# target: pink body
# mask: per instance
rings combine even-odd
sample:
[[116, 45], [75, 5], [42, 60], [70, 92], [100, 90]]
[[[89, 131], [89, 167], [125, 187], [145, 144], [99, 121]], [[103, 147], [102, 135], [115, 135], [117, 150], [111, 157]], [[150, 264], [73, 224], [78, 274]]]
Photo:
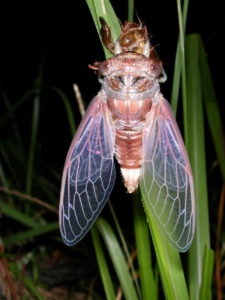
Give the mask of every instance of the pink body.
[[115, 129], [115, 155], [121, 167], [122, 175], [124, 179], [124, 183], [129, 193], [134, 192], [138, 186], [140, 170], [143, 160], [143, 133], [152, 105], [153, 99], [157, 91], [159, 91], [159, 86], [156, 80], [162, 71], [161, 66], [151, 59], [144, 56], [144, 55], [132, 52], [127, 52], [119, 54], [104, 62], [99, 67], [99, 73], [104, 75], [103, 90], [107, 97], [107, 104]]
[[189, 161], [181, 135], [169, 104], [160, 92], [159, 83], [166, 79], [162, 64], [148, 38], [147, 29], [140, 24], [126, 23], [117, 42], [112, 44], [110, 29], [102, 18], [100, 19], [103, 27], [102, 31], [103, 41], [114, 56], [102, 62], [97, 62], [92, 66], [102, 77], [101, 81], [102, 85], [100, 92], [91, 102], [70, 146], [64, 167], [60, 199], [60, 228], [63, 239], [67, 245], [73, 245], [79, 242], [91, 228], [108, 199], [113, 188], [116, 176], [114, 161], [114, 155], [120, 165], [121, 172], [128, 192], [133, 193], [140, 186], [145, 203], [163, 233], [171, 245], [179, 251], [184, 252], [190, 247], [194, 233], [195, 221], [193, 180]]

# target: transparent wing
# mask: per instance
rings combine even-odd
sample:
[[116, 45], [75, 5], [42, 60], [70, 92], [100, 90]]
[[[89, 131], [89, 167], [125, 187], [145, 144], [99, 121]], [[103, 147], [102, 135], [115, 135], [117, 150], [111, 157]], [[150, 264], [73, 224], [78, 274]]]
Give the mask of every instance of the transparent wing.
[[195, 224], [193, 180], [189, 161], [183, 141], [169, 104], [159, 92], [156, 98], [151, 110], [148, 124], [144, 132], [144, 157], [140, 182], [144, 199], [163, 233], [165, 234], [170, 243], [180, 252], [185, 252], [190, 247], [193, 237]]
[[65, 243], [71, 246], [80, 241], [92, 226], [108, 199], [115, 181], [115, 169], [113, 157], [114, 151], [114, 130], [110, 126], [107, 107], [104, 103], [104, 97], [101, 93], [93, 99], [74, 137], [67, 156], [64, 168], [63, 175], [60, 198], [59, 217], [61, 234]]

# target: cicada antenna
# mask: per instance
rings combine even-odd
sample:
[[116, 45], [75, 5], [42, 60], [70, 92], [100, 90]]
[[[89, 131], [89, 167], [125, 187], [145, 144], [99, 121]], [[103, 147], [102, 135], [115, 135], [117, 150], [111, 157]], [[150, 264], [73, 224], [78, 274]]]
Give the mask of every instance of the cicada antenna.
[[123, 25], [123, 24], [121, 20], [117, 17], [118, 20], [122, 29]]
[[141, 19], [138, 14], [136, 10], [135, 12], [136, 18], [137, 18], [140, 25], [142, 27], [145, 22], [141, 20]]

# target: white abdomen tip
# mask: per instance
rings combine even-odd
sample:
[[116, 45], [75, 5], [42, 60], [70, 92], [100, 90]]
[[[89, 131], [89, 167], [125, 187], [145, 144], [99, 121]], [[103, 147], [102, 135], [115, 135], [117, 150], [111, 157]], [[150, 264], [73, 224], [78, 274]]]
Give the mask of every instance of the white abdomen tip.
[[140, 168], [130, 169], [125, 168], [121, 168], [122, 175], [124, 180], [124, 184], [127, 189], [128, 193], [133, 193], [138, 187], [139, 178], [140, 174]]

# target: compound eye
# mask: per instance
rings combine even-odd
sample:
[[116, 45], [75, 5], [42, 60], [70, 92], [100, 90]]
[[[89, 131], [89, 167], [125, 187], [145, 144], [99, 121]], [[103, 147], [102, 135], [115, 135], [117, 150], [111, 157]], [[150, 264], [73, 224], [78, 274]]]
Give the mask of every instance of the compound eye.
[[151, 72], [154, 77], [159, 77], [161, 75], [162, 71], [162, 67], [158, 64], [154, 62], [152, 62], [152, 64], [150, 66]]

